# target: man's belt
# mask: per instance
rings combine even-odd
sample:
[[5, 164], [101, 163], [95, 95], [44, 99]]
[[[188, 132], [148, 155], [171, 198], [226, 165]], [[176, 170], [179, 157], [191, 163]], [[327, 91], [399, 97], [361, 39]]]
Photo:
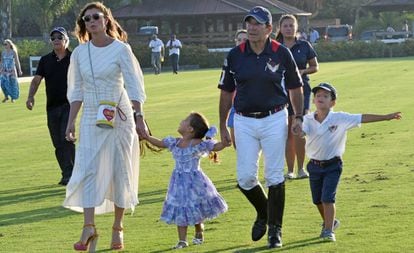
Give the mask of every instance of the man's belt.
[[283, 104], [284, 105], [279, 105], [277, 106], [273, 109], [267, 111], [259, 112], [235, 112], [239, 115], [246, 117], [255, 118], [257, 119], [264, 118], [278, 112], [282, 110], [287, 106]]

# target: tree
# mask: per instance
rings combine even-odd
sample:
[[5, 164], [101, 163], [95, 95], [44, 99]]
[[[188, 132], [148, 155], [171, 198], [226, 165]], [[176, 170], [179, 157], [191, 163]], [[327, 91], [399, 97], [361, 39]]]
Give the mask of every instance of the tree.
[[2, 0], [1, 3], [0, 15], [1, 21], [1, 28], [0, 26], [1, 32], [1, 39], [11, 38], [12, 37], [11, 20], [11, 0]]

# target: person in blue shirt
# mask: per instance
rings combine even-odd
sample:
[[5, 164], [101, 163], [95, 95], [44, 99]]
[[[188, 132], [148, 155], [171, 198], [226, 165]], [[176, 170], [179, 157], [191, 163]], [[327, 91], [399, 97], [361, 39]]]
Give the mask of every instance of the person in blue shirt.
[[[230, 109], [233, 103], [236, 112], [234, 116], [234, 124], [237, 158], [237, 177], [238, 187], [256, 210], [257, 216], [252, 229], [252, 240], [257, 241], [261, 239], [268, 229], [268, 248], [282, 247], [282, 222], [285, 203], [284, 164], [285, 148], [288, 130], [286, 105], [290, 96], [294, 110], [297, 115], [291, 129], [297, 134], [301, 133], [303, 105], [302, 79], [292, 55], [288, 49], [276, 41], [269, 38], [273, 28], [272, 23], [272, 16], [269, 10], [261, 6], [257, 6], [252, 8], [244, 18], [248, 36], [248, 40], [230, 51], [225, 61], [218, 87], [221, 91], [219, 108], [221, 141], [225, 144], [231, 144], [231, 139], [226, 123]], [[267, 197], [258, 179], [258, 161], [262, 152], [265, 160], [264, 176], [268, 190]]]
[[[289, 48], [295, 60], [302, 78], [304, 86], [303, 85], [304, 97], [304, 109], [303, 114], [307, 114], [309, 112], [311, 91], [309, 75], [317, 72], [319, 67], [316, 52], [308, 41], [298, 39], [296, 36], [298, 28], [298, 23], [296, 17], [288, 14], [281, 17], [279, 21], [279, 30], [276, 36], [276, 40], [288, 48]], [[305, 150], [305, 139], [294, 136], [291, 132], [289, 132], [286, 147], [286, 160], [288, 171], [285, 177], [289, 179], [298, 178], [307, 178], [308, 174], [304, 168]], [[294, 112], [291, 104], [289, 100], [288, 114], [289, 112], [288, 125], [290, 127], [294, 119]], [[294, 172], [295, 157], [297, 160], [297, 177]]]

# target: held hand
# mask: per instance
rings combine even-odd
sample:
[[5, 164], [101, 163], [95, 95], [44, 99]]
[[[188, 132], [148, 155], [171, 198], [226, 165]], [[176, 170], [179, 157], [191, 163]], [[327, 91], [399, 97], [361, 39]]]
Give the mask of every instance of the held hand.
[[65, 134], [66, 135], [65, 139], [70, 142], [76, 142], [77, 139], [75, 137], [75, 125], [72, 123], [68, 123], [68, 124]]
[[402, 116], [401, 112], [397, 112], [389, 114], [388, 113], [387, 118], [388, 120], [392, 120], [394, 119], [399, 120], [403, 117]]
[[228, 131], [227, 127], [225, 127], [220, 129], [221, 143], [226, 147], [231, 146], [232, 141], [230, 135], [229, 131]]
[[143, 118], [144, 117], [138, 116], [136, 118], [136, 130], [140, 140], [144, 139], [148, 139], [149, 135], [149, 132], [148, 127]]
[[294, 135], [300, 136], [302, 133], [302, 121], [299, 119], [294, 119], [293, 123], [292, 124], [291, 130]]
[[23, 72], [20, 70], [19, 69], [18, 75], [21, 76], [23, 75]]
[[28, 110], [32, 110], [34, 106], [34, 97], [29, 97], [26, 102], [26, 106]]

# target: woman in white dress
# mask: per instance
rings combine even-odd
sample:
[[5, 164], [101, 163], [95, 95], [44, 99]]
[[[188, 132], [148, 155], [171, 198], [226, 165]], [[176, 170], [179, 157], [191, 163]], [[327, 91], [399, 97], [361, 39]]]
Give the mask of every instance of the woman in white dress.
[[[74, 249], [81, 251], [95, 251], [98, 234], [95, 228], [94, 215], [115, 211], [115, 216], [113, 226], [111, 248], [116, 250], [124, 248], [123, 241], [123, 216], [126, 208], [134, 209], [138, 202], [139, 146], [139, 137], [147, 137], [148, 130], [144, 122], [142, 105], [146, 97], [144, 87], [143, 76], [140, 66], [129, 45], [125, 43], [127, 38], [127, 34], [114, 19], [109, 9], [99, 2], [94, 2], [86, 5], [77, 19], [76, 30], [76, 35], [81, 44], [73, 50], [68, 73], [68, 99], [70, 103], [70, 112], [66, 134], [66, 138], [71, 141], [76, 141], [75, 130], [76, 117], [82, 105], [83, 109], [80, 124], [79, 144], [77, 146], [73, 174], [67, 186], [66, 198], [62, 206], [84, 213], [84, 226], [79, 242], [74, 244]], [[96, 125], [99, 103], [104, 100], [115, 102], [119, 108], [116, 112], [113, 128], [101, 128]]]

